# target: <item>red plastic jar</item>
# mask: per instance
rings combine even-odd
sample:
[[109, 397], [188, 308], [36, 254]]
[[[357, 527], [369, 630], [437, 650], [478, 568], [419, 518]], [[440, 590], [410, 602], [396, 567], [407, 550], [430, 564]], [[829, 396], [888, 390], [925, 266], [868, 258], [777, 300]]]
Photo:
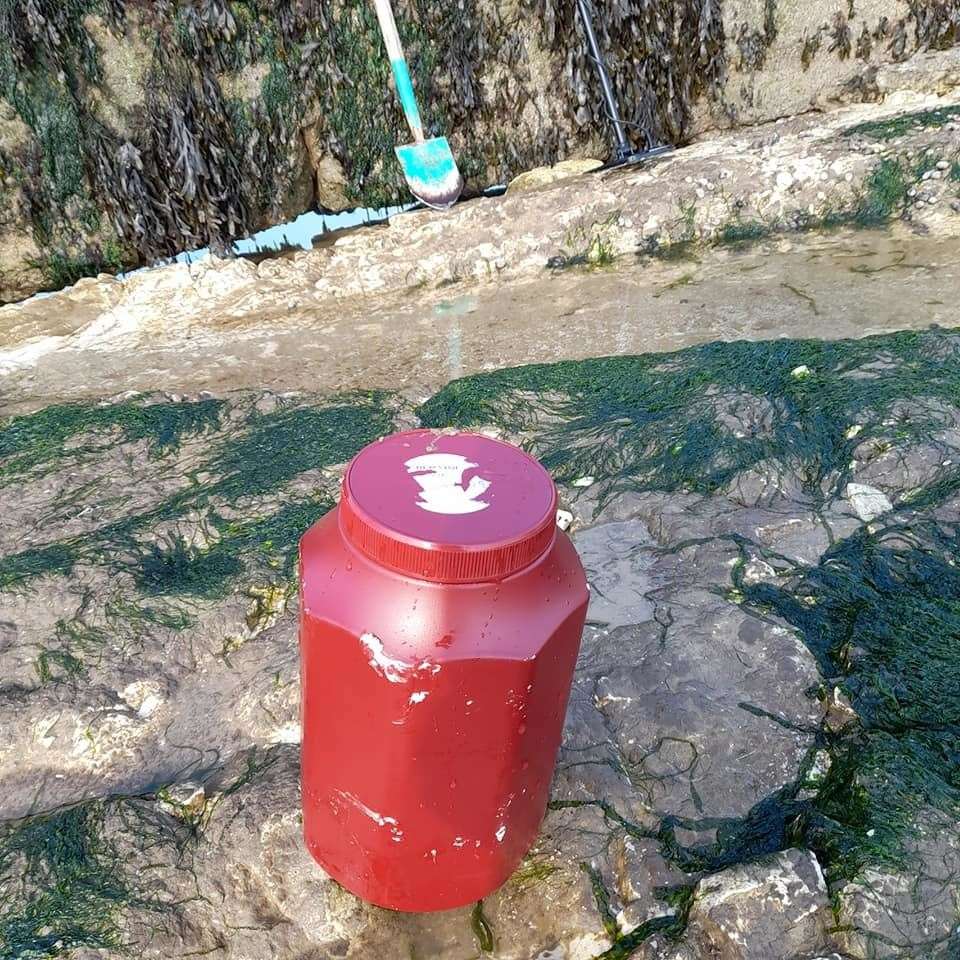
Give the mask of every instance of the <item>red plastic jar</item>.
[[301, 543], [302, 794], [304, 837], [310, 852], [330, 876], [368, 902], [403, 911], [437, 911], [476, 902], [505, 882], [534, 842], [545, 810], [586, 613], [588, 592], [583, 568], [569, 539], [555, 527], [556, 491], [542, 465], [513, 446], [476, 434], [417, 431], [390, 436], [363, 449], [346, 471], [340, 505], [308, 531]]

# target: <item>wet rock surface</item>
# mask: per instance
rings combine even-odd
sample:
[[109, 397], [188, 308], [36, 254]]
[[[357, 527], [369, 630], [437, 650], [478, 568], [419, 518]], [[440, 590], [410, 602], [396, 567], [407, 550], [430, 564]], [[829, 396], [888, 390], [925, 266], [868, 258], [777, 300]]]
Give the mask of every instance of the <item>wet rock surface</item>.
[[960, 911], [957, 878], [960, 873], [960, 832], [955, 821], [931, 811], [925, 811], [917, 817], [917, 833], [909, 842], [914, 862], [905, 869], [874, 867], [865, 869], [863, 873], [838, 891], [840, 925], [847, 926], [840, 939], [853, 955], [882, 958], [944, 953], [949, 957], [960, 941]]
[[[60, 295], [0, 309], [0, 399], [9, 413], [33, 411], [52, 399], [89, 402], [116, 393], [162, 389], [176, 396], [241, 389], [332, 393], [357, 389], [396, 389], [419, 401], [455, 377], [504, 366], [625, 353], [670, 351], [715, 339], [757, 340], [785, 333], [827, 338], [849, 337], [953, 323], [951, 306], [960, 295], [954, 240], [935, 231], [919, 236], [902, 223], [894, 230], [845, 230], [708, 249], [681, 249], [675, 257], [619, 259], [611, 267], [542, 271], [522, 281], [455, 286], [395, 296], [372, 296], [333, 302], [308, 293], [299, 269], [265, 285], [246, 263], [211, 263], [137, 275], [124, 282], [86, 280]], [[731, 435], [762, 431], [770, 415], [733, 396], [719, 416]], [[897, 469], [891, 452], [868, 447], [866, 439], [862, 458], [873, 457], [877, 473]]]
[[[656, 960], [951, 957], [956, 949], [960, 887], [956, 597], [957, 577], [960, 333], [940, 330], [833, 343], [789, 340], [708, 345], [680, 352], [494, 371], [454, 382], [418, 409], [391, 393], [131, 397], [45, 408], [0, 424], [0, 728], [0, 943], [11, 958], [145, 956], [462, 958]], [[506, 886], [477, 907], [428, 916], [394, 914], [364, 905], [324, 876], [302, 848], [299, 826], [295, 550], [300, 533], [331, 506], [342, 466], [365, 442], [418, 419], [425, 424], [492, 428], [537, 452], [557, 478], [591, 582], [592, 598], [547, 816], [538, 843]]]
[[815, 855], [808, 851], [787, 850], [773, 858], [730, 869], [700, 881], [696, 889], [685, 938], [693, 949], [694, 956], [765, 960], [791, 960], [829, 944], [828, 930], [833, 922], [826, 884]]

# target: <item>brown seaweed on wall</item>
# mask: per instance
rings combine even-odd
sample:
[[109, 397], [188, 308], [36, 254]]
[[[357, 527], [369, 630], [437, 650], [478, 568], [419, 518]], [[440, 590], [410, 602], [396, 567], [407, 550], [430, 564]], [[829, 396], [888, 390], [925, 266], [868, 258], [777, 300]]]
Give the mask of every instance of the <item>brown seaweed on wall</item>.
[[[320, 157], [337, 161], [346, 179], [337, 205], [378, 207], [407, 198], [392, 147], [407, 138], [370, 0], [0, 0], [0, 96], [30, 132], [24, 141], [2, 147], [0, 187], [8, 218], [28, 218], [44, 258], [61, 264], [86, 251], [65, 276], [149, 261], [201, 246], [226, 251], [235, 239], [304, 211], [318, 196], [313, 165]], [[396, 0], [398, 20], [430, 131], [447, 133], [473, 189], [585, 150], [595, 151], [607, 138], [607, 121], [594, 68], [589, 58], [574, 0]], [[720, 105], [728, 63], [722, 0], [595, 0], [598, 34], [636, 147], [689, 139], [695, 102], [705, 97]], [[862, 30], [854, 48], [864, 60], [882, 45], [902, 60], [914, 49], [944, 48], [960, 41], [960, 0], [908, 0], [902, 19]], [[116, 122], [105, 72], [105, 42], [137, 58], [136, 102], [124, 124]], [[762, 22], [744, 25], [734, 39], [742, 70], [761, 69], [778, 34], [777, 0], [764, 0]], [[836, 57], [854, 53], [853, 17], [841, 15], [821, 29]], [[820, 49], [820, 32], [803, 49], [807, 67]]]
[[[718, 92], [725, 70], [725, 39], [720, 0], [612, 0], [604, 5], [595, 25], [628, 122], [632, 124], [635, 146], [646, 147], [658, 141], [682, 142], [688, 136], [693, 104], [702, 93]], [[530, 14], [543, 20], [548, 46], [565, 53], [561, 80], [572, 90], [571, 114], [578, 130], [606, 125], [606, 117], [594, 71], [585, 44], [574, 0], [521, 0]]]
[[960, 42], [960, 0], [909, 0], [911, 18], [914, 22], [915, 37], [917, 49], [946, 49]]

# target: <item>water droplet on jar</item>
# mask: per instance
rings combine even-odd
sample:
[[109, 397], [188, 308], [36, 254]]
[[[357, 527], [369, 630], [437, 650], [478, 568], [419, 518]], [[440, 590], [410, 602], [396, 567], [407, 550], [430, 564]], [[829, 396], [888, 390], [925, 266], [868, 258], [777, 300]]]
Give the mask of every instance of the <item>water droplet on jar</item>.
[[351, 560], [347, 560], [345, 564], [345, 568], [347, 571], [351, 571], [353, 567], [352, 561]]
[[457, 784], [455, 780], [451, 780], [449, 784], [449, 787], [451, 790], [456, 788]]
[[518, 728], [518, 732], [521, 736], [525, 733], [527, 728], [525, 723], [521, 723]]
[[521, 768], [523, 772], [524, 771], [528, 770], [529, 766], [530, 766], [529, 761], [524, 761]]

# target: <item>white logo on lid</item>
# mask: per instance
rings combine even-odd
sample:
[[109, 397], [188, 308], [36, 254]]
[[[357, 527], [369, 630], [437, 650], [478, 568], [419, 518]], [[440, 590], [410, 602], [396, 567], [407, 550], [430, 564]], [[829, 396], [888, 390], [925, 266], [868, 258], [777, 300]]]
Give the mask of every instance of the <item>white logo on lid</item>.
[[430, 512], [451, 515], [475, 513], [486, 509], [491, 504], [478, 499], [490, 486], [490, 482], [477, 476], [472, 477], [467, 486], [463, 487], [463, 475], [467, 470], [479, 466], [460, 455], [445, 453], [435, 453], [418, 456], [405, 462], [405, 466], [422, 490], [417, 505]]

